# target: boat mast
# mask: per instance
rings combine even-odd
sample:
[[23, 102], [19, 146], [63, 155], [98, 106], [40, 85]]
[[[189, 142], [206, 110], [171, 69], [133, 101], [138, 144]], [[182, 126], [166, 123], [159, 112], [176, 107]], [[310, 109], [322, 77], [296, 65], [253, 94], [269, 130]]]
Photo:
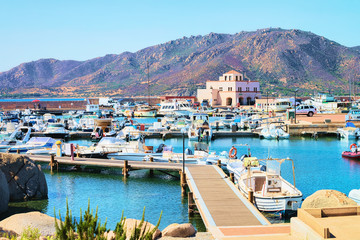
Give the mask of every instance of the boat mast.
[[150, 90], [149, 75], [149, 60], [147, 60], [147, 73], [148, 87], [148, 104], [150, 107]]

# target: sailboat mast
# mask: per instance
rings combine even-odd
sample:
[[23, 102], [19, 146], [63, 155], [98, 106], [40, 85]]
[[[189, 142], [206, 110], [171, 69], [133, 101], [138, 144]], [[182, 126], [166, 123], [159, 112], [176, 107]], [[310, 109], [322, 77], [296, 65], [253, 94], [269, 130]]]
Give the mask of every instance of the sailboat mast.
[[147, 73], [148, 87], [148, 103], [150, 107], [150, 90], [149, 75], [149, 62], [147, 59]]

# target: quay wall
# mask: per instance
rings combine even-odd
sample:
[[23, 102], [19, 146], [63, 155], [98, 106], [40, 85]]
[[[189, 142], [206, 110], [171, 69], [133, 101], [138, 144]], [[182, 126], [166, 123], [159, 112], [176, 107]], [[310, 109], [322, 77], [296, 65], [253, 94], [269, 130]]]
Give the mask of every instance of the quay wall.
[[58, 110], [62, 109], [63, 110], [73, 110], [71, 109], [78, 110], [85, 110], [87, 102], [88, 101], [74, 101], [68, 100], [70, 101], [42, 101], [38, 103], [34, 103], [30, 101], [28, 102], [0, 102], [0, 109], [5, 110], [13, 110], [17, 109], [22, 110], [29, 108], [30, 109], [38, 109], [46, 107], [46, 109], [51, 110], [57, 109]]
[[[338, 128], [342, 128], [346, 124], [342, 123], [331, 123], [329, 124], [291, 124], [287, 125], [287, 132], [292, 136], [299, 136], [303, 134], [304, 133], [311, 133], [328, 132], [328, 133], [332, 132], [336, 132]], [[355, 124], [356, 127], [360, 127], [360, 122]]]

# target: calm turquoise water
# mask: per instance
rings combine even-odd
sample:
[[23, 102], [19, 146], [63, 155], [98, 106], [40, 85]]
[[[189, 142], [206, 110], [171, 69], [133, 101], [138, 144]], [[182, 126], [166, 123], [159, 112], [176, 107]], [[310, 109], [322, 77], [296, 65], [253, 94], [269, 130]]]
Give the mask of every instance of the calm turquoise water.
[[[12, 204], [16, 207], [28, 207], [39, 210], [53, 217], [55, 208], [65, 214], [65, 203], [68, 198], [70, 208], [73, 212], [73, 216], [79, 217], [79, 208], [86, 209], [88, 200], [91, 199], [91, 207], [99, 206], [99, 213], [102, 223], [107, 217], [108, 227], [113, 228], [120, 219], [122, 210], [124, 210], [124, 215], [129, 218], [141, 218], [143, 207], [146, 206], [146, 219], [155, 225], [157, 221], [161, 210], [164, 210], [160, 228], [161, 229], [174, 222], [182, 223], [191, 221], [200, 230], [204, 230], [198, 216], [189, 220], [187, 212], [187, 199], [182, 199], [178, 179], [161, 173], [150, 176], [148, 171], [143, 170], [130, 172], [130, 176], [125, 183], [119, 171], [109, 170], [101, 173], [67, 172], [62, 172], [51, 175], [48, 170], [44, 170], [49, 188], [49, 199], [44, 201], [35, 201], [19, 204]], [[233, 138], [223, 139], [219, 138], [210, 143], [209, 149], [218, 153], [222, 151], [229, 151], [232, 145], [243, 144], [250, 144], [252, 155], [263, 159], [269, 156], [276, 158], [284, 158], [288, 157], [294, 160], [296, 172], [296, 186], [303, 192], [304, 198], [321, 189], [334, 189], [348, 194], [351, 189], [360, 188], [360, 162], [341, 158], [341, 152], [347, 149], [352, 142], [330, 138], [320, 138], [316, 140], [308, 138], [292, 138], [288, 140], [263, 140], [256, 138]], [[182, 138], [178, 139], [169, 139], [165, 141], [165, 145], [172, 145], [177, 152], [182, 152]], [[285, 165], [281, 174], [289, 181], [293, 183], [290, 165]], [[164, 142], [160, 139], [147, 139], [146, 144], [156, 147]], [[238, 147], [238, 155], [246, 152], [246, 147]], [[194, 143], [186, 140], [186, 147], [193, 148]], [[86, 145], [92, 144], [86, 141], [74, 141]]]

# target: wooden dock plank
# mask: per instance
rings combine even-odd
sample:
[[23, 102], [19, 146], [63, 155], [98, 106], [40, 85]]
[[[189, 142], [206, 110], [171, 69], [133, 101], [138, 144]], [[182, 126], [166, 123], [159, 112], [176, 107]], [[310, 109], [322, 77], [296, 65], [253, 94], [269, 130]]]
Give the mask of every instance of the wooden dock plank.
[[[68, 165], [77, 166], [75, 165], [86, 166], [103, 167], [112, 168], [124, 168], [124, 160], [99, 159], [91, 158], [75, 158], [72, 161], [70, 157], [55, 157], [55, 160], [61, 165]], [[138, 161], [128, 161], [129, 166], [133, 169], [146, 169], [163, 170], [167, 170], [180, 171], [182, 168], [182, 164], [176, 163], [162, 163], [158, 162]], [[31, 159], [35, 161], [35, 162], [50, 163], [50, 156], [40, 155], [26, 155]]]
[[247, 199], [239, 195], [239, 191], [235, 188], [231, 188], [229, 185], [229, 181], [225, 175], [222, 175], [216, 170], [217, 166], [199, 166], [197, 167], [187, 166], [187, 178], [190, 189], [192, 189], [194, 193], [194, 199], [201, 214], [207, 228], [212, 227], [212, 222], [216, 226], [247, 226], [260, 225], [264, 224], [264, 221], [259, 219], [258, 214], [262, 215], [258, 212], [254, 215], [254, 209], [252, 204], [250, 208], [243, 202]]

